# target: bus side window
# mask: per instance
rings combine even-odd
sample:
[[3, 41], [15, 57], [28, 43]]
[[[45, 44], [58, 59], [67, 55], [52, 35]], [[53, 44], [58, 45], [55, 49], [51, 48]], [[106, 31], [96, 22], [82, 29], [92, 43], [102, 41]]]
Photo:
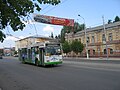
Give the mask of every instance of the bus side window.
[[43, 48], [43, 52], [45, 52], [45, 48]]
[[35, 47], [35, 53], [38, 54], [39, 52], [39, 48], [37, 47]]

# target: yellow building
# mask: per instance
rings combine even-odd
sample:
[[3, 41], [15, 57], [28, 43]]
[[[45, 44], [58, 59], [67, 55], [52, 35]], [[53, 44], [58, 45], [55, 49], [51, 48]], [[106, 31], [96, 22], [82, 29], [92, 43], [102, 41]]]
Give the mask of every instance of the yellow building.
[[28, 47], [33, 44], [40, 42], [51, 41], [55, 41], [57, 40], [49, 37], [41, 36], [35, 35], [37, 36], [30, 36], [23, 39], [21, 39], [15, 42], [15, 49], [17, 52], [19, 48], [23, 48]]
[[[108, 49], [108, 56], [111, 57], [120, 57], [120, 22], [114, 22], [116, 23], [106, 24], [105, 25], [105, 31], [104, 31], [103, 25], [91, 28], [87, 28], [86, 30], [87, 36], [87, 38], [85, 38], [85, 34], [84, 30], [82, 31], [80, 31], [74, 34], [72, 33], [65, 34], [65, 40], [69, 42], [73, 41], [71, 40], [75, 40], [82, 41], [80, 42], [84, 44], [84, 45], [86, 44], [85, 40], [87, 40], [88, 44], [88, 50], [89, 56], [94, 57], [103, 57], [107, 55], [106, 45]], [[84, 50], [81, 55], [81, 56], [85, 56], [86, 55], [85, 48]], [[107, 45], [106, 43], [107, 40]]]

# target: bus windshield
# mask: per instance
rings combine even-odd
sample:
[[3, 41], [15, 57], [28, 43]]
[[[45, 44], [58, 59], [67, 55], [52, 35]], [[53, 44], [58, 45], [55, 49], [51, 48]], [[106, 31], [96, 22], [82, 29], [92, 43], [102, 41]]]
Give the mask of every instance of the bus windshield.
[[53, 55], [61, 55], [61, 50], [60, 46], [47, 46], [46, 49], [46, 54]]

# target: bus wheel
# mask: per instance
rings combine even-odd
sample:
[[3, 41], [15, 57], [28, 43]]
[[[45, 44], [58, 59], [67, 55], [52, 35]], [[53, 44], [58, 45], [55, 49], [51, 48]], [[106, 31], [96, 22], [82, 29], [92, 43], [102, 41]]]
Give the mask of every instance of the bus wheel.
[[38, 66], [39, 65], [38, 60], [35, 60], [35, 65]]
[[25, 64], [25, 60], [22, 60], [22, 63]]
[[41, 66], [46, 67], [46, 65], [44, 64]]

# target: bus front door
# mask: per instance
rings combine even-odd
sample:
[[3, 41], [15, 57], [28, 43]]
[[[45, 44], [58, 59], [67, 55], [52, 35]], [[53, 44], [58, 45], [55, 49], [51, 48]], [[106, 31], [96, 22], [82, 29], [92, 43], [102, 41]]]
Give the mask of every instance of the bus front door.
[[40, 48], [40, 55], [39, 53], [40, 60], [40, 64], [43, 65], [44, 65], [44, 49], [42, 48]]

